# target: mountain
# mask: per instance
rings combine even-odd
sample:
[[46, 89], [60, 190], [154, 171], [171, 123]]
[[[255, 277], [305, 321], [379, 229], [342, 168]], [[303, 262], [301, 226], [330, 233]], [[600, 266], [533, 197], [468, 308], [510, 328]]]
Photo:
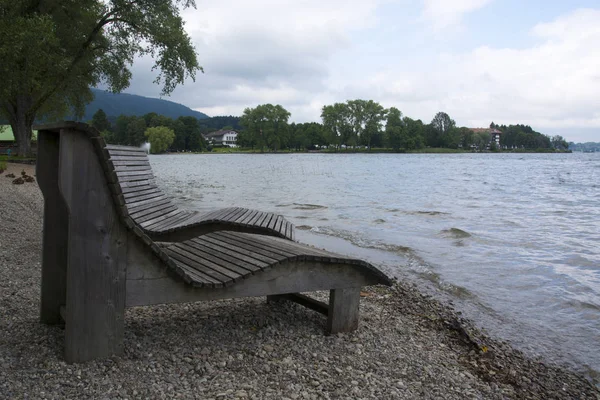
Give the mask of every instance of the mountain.
[[124, 93], [116, 94], [96, 89], [91, 89], [95, 97], [91, 103], [86, 106], [86, 111], [81, 121], [89, 121], [96, 112], [101, 108], [109, 116], [130, 115], [141, 116], [152, 112], [172, 118], [177, 118], [181, 116], [192, 116], [201, 119], [210, 118], [205, 114], [191, 109], [181, 104], [166, 100]]

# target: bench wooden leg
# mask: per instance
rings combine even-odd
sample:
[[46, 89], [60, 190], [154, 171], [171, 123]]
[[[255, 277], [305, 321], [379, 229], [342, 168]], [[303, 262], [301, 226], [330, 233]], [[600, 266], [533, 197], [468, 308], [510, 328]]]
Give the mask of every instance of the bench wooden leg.
[[82, 135], [71, 131], [62, 131], [60, 143], [60, 161], [59, 186], [62, 194], [69, 208], [69, 218], [68, 261], [66, 278], [67, 286], [65, 314], [65, 360], [69, 363], [80, 362], [122, 354], [123, 350], [127, 249], [128, 238], [126, 228], [120, 221], [103, 174], [103, 171], [95, 155], [91, 142]]
[[40, 321], [46, 324], [59, 324], [63, 322], [60, 313], [60, 306], [66, 303], [66, 278], [68, 231], [68, 210], [64, 200], [60, 194], [58, 182], [59, 156], [59, 140], [58, 135], [50, 134], [41, 130], [38, 134], [38, 157], [36, 171], [38, 182], [44, 197], [44, 208], [42, 266]]
[[328, 314], [327, 329], [327, 333], [332, 334], [343, 332], [349, 332], [358, 328], [359, 314], [360, 288], [344, 288], [342, 289], [334, 289], [330, 291], [329, 309]]

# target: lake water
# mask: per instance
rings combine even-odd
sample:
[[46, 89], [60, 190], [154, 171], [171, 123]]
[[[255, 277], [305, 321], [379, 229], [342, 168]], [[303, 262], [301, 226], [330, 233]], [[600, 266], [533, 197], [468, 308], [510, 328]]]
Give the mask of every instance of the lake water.
[[570, 154], [459, 154], [437, 155], [373, 154], [272, 154], [174, 155], [152, 156], [151, 161], [159, 183], [185, 207], [206, 210], [229, 206], [242, 206], [283, 214], [296, 225], [299, 241], [369, 260], [393, 276], [414, 281], [453, 301], [458, 309], [492, 334], [531, 354], [539, 355], [556, 362], [570, 364], [598, 383], [600, 379], [600, 153], [574, 153]]

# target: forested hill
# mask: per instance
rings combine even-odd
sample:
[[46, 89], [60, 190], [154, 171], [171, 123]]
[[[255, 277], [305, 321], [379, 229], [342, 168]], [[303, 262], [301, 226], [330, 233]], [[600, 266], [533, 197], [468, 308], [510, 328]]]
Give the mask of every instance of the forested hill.
[[115, 117], [120, 115], [135, 116], [141, 116], [153, 112], [160, 115], [175, 119], [181, 116], [192, 116], [199, 119], [204, 119], [209, 117], [205, 114], [191, 109], [181, 104], [162, 99], [152, 98], [137, 95], [121, 93], [122, 94], [116, 94], [96, 89], [92, 89], [95, 98], [91, 103], [87, 105], [85, 114], [81, 120], [84, 121], [90, 121], [95, 113], [101, 108], [107, 115]]

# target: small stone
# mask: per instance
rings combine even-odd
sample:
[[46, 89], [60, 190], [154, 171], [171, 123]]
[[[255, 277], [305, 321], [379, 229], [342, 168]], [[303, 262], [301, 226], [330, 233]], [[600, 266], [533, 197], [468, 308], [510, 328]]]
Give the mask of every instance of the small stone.
[[207, 348], [203, 348], [200, 352], [201, 355], [209, 355], [211, 351]]
[[273, 346], [267, 344], [263, 346], [263, 348], [265, 351], [270, 353], [271, 352], [274, 350]]

